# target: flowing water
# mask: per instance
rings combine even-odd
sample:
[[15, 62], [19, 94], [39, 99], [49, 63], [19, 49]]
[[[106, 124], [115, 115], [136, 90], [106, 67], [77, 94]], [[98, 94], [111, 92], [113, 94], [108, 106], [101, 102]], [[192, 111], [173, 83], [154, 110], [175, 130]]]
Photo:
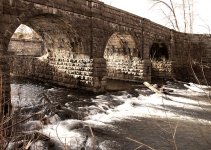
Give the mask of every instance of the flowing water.
[[[110, 92], [98, 95], [81, 90], [71, 90], [66, 88], [20, 78], [12, 78], [11, 91], [12, 102], [15, 108], [15, 114], [20, 114], [20, 116], [28, 116], [31, 118], [21, 125], [21, 129], [24, 134], [30, 134], [33, 132], [39, 133], [49, 138], [47, 141], [40, 138], [32, 143], [31, 150], [48, 149], [67, 149], [80, 150], [85, 149], [120, 150], [131, 150], [135, 149], [144, 150], [150, 149], [169, 150], [179, 149], [192, 150], [206, 150], [211, 149], [211, 105], [208, 98], [206, 100], [206, 93], [195, 92], [191, 91], [181, 84], [171, 83], [167, 86], [175, 91], [170, 95], [157, 95], [146, 89], [136, 89], [129, 91]], [[14, 148], [14, 145], [10, 144], [10, 149]], [[40, 114], [31, 117], [34, 114]]]

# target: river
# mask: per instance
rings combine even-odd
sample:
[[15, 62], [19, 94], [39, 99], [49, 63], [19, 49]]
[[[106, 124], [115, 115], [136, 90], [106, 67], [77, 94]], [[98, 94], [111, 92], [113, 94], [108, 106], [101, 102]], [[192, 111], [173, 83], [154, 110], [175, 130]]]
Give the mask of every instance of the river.
[[[207, 93], [191, 89], [194, 85], [190, 84], [185, 85], [180, 83], [167, 82], [165, 86], [174, 91], [171, 95], [158, 95], [145, 88], [128, 91], [109, 92], [99, 95], [80, 90], [73, 90], [62, 87], [21, 78], [13, 78], [11, 84], [11, 92], [12, 102], [15, 108], [15, 115], [19, 114], [20, 118], [28, 117], [30, 118], [18, 127], [17, 132], [23, 132], [24, 136], [35, 132], [48, 137], [48, 141], [40, 137], [36, 140], [32, 139], [31, 150], [48, 149], [57, 150], [61, 149], [81, 150], [85, 149], [114, 150], [149, 150], [147, 149], [172, 150], [176, 149], [185, 150], [206, 150], [211, 149], [211, 108], [210, 99], [206, 98]], [[14, 143], [11, 143], [8, 149], [14, 148]], [[208, 87], [204, 86], [202, 88], [209, 92]], [[34, 114], [39, 114], [32, 117], [29, 117]]]

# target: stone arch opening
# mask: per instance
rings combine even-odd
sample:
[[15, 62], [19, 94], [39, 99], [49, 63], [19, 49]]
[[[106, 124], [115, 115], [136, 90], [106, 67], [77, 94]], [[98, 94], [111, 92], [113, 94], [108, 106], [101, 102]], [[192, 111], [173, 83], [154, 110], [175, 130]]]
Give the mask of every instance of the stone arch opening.
[[150, 56], [152, 69], [151, 72], [151, 78], [153, 82], [158, 80], [162, 80], [167, 79], [172, 77], [171, 74], [171, 63], [169, 59], [169, 54], [168, 45], [167, 47], [166, 43], [162, 42], [158, 41], [160, 42], [154, 42], [151, 47], [150, 50]]
[[104, 53], [104, 58], [107, 60], [116, 59], [121, 60], [125, 59], [127, 60], [131, 60], [133, 56], [134, 57], [137, 57], [138, 55], [136, 47], [136, 44], [133, 38], [130, 34], [126, 33], [114, 33], [109, 39], [106, 46]]
[[43, 49], [43, 40], [41, 36], [36, 33], [33, 29], [23, 24], [21, 24], [16, 30], [12, 36], [9, 43], [8, 50], [9, 55], [24, 55], [37, 56], [41, 56], [44, 54]]
[[107, 43], [105, 49], [104, 53], [104, 57], [106, 61], [106, 68], [107, 72], [106, 79], [107, 83], [106, 85], [106, 89], [111, 90], [119, 90], [127, 88], [130, 88], [129, 83], [131, 81], [138, 81], [142, 79], [143, 75], [141, 71], [139, 70], [143, 70], [142, 66], [143, 68], [142, 62], [138, 57], [138, 52], [137, 45], [134, 39], [131, 34], [127, 33], [121, 33], [117, 32], [113, 34], [112, 34]]
[[153, 43], [150, 49], [150, 59], [158, 61], [167, 60], [169, 59], [169, 55], [168, 48], [165, 43], [159, 43], [155, 42], [157, 43]]
[[[39, 55], [8, 55], [10, 65], [10, 69], [13, 75], [18, 76], [30, 78], [38, 80], [57, 84], [69, 87], [86, 88], [90, 90], [93, 83], [92, 70], [92, 61], [87, 53], [84, 48], [83, 44], [83, 40], [77, 33], [77, 32], [71, 25], [67, 19], [61, 17], [50, 15], [43, 15], [30, 18], [22, 23], [35, 31], [42, 42], [42, 46], [39, 48], [42, 48], [42, 53]], [[8, 50], [9, 54], [11, 52]]]
[[82, 40], [72, 26], [66, 21], [57, 17], [53, 16], [38, 16], [33, 18], [26, 22], [26, 25], [33, 28], [34, 30], [42, 36], [44, 43], [44, 48], [49, 57], [66, 58], [73, 58], [71, 59], [79, 58], [83, 58], [87, 57], [84, 53], [83, 41]]

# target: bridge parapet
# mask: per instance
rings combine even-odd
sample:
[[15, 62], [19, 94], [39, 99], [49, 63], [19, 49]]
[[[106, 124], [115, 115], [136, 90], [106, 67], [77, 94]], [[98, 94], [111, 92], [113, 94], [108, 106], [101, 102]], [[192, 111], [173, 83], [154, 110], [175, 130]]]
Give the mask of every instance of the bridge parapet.
[[[107, 47], [108, 48], [116, 53], [123, 52], [126, 50], [137, 53], [136, 58], [143, 62], [147, 61], [150, 62], [150, 53], [153, 44], [166, 47], [169, 61], [177, 62], [180, 56], [186, 56], [188, 50], [187, 43], [187, 35], [183, 33], [177, 32], [155, 23], [147, 19], [105, 4], [97, 0], [18, 0], [14, 1], [4, 0], [0, 2], [0, 11], [3, 10], [4, 12], [0, 19], [0, 47], [3, 56], [6, 52], [10, 38], [13, 33], [19, 24], [25, 23], [40, 33], [44, 38], [45, 50], [60, 57], [58, 59], [69, 58], [68, 54], [72, 54], [70, 50], [74, 50], [74, 55], [70, 55], [72, 59], [79, 59], [79, 56], [86, 55], [82, 58], [93, 60], [93, 68], [92, 72], [94, 85], [96, 87], [102, 86], [101, 82], [108, 72], [105, 65], [109, 64], [104, 57], [104, 53]], [[144, 72], [143, 76], [138, 70], [134, 71], [131, 71], [131, 74], [141, 74], [141, 76], [136, 76], [137, 79], [144, 77], [150, 78], [151, 75], [142, 70], [148, 68], [150, 63], [143, 63], [143, 66], [140, 72]], [[112, 35], [117, 35], [120, 40], [125, 42], [120, 43], [124, 46], [115, 47], [115, 41], [108, 47], [107, 46]], [[199, 44], [205, 45], [205, 49], [208, 49], [210, 56], [209, 39], [203, 40]], [[128, 37], [134, 40], [134, 47], [130, 48], [128, 44], [131, 41], [121, 40]], [[197, 45], [199, 37], [193, 35], [191, 39], [193, 44]], [[183, 60], [188, 57], [181, 57]], [[111, 73], [114, 77], [117, 75]], [[209, 57], [205, 59], [209, 61]], [[123, 35], [130, 35], [128, 36], [121, 36]], [[117, 60], [111, 60], [115, 62]]]
[[108, 22], [110, 22], [121, 25], [125, 25], [126, 27], [130, 27], [137, 28], [141, 26], [141, 22], [143, 18], [139, 16], [133, 14], [123, 10], [110, 6], [99, 1], [92, 1], [92, 6], [91, 4], [92, 10], [92, 17], [93, 17], [104, 20]]
[[3, 0], [4, 6], [12, 6], [14, 8], [23, 7], [23, 4], [30, 4], [35, 6], [38, 5], [42, 6], [46, 8], [48, 7], [51, 8], [58, 9], [55, 11], [59, 10], [63, 10], [64, 11], [76, 13], [81, 15], [90, 16], [90, 1], [86, 0], [70, 0], [72, 1], [66, 0], [26, 0], [18, 1], [20, 0], [13, 1]]

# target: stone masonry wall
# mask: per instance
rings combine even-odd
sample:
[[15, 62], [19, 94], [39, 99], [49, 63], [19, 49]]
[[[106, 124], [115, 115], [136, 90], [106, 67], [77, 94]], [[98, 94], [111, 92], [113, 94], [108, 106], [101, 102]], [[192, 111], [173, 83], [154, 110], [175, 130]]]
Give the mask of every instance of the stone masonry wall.
[[43, 44], [43, 42], [39, 40], [34, 40], [20, 39], [16, 39], [12, 38], [10, 41], [9, 47], [8, 48], [8, 52], [11, 53], [15, 54], [16, 55], [26, 55], [39, 56], [43, 55], [43, 50], [44, 52], [43, 47], [44, 49]]
[[[0, 20], [0, 29], [3, 41], [0, 41], [0, 45], [2, 50], [6, 51], [8, 47], [7, 41], [9, 41], [11, 35], [20, 23], [25, 23], [39, 32], [44, 35], [46, 50], [52, 52], [48, 59], [44, 59], [40, 60], [36, 59], [32, 61], [28, 60], [36, 64], [30, 66], [32, 73], [28, 73], [36, 78], [43, 78], [43, 80], [54, 82], [65, 85], [69, 83], [76, 86], [85, 84], [85, 86], [89, 87], [93, 85], [94, 88], [100, 88], [105, 84], [104, 79], [105, 76], [126, 80], [130, 79], [131, 80], [150, 79], [151, 77], [151, 63], [149, 56], [150, 48], [154, 42], [162, 41], [167, 45], [169, 52], [169, 61], [166, 66], [156, 64], [152, 64], [154, 68], [153, 76], [165, 76], [166, 72], [162, 70], [165, 67], [171, 68], [177, 75], [178, 67], [182, 69], [182, 60], [184, 60], [188, 50], [186, 34], [175, 32], [165, 27], [161, 26], [146, 19], [107, 5], [97, 0], [76, 0], [68, 1], [64, 0], [46, 1], [35, 0], [13, 1], [11, 5], [10, 1], [3, 0], [4, 10], [4, 14]], [[136, 45], [137, 55], [138, 60], [112, 60], [108, 63], [103, 56], [104, 52], [109, 39], [114, 33], [126, 33], [132, 36]], [[76, 47], [81, 46], [79, 51], [75, 50], [73, 57], [65, 57], [68, 52], [72, 52], [70, 47]], [[27, 58], [22, 58], [22, 60], [16, 60], [17, 64], [13, 63], [14, 67], [25, 59]], [[87, 75], [86, 69], [92, 70], [88, 72], [93, 75]], [[90, 83], [84, 83], [89, 76]], [[19, 69], [22, 70], [27, 73], [27, 69]], [[87, 57], [77, 57], [81, 55], [86, 56]], [[69, 37], [73, 37], [73, 39], [68, 39]], [[201, 42], [206, 44], [206, 41]]]
[[[174, 51], [172, 51], [172, 63], [171, 67], [172, 73], [175, 78], [179, 80], [196, 82], [200, 81], [203, 84], [207, 84], [207, 81], [210, 85], [211, 83], [211, 53], [211, 39], [209, 35], [192, 34], [188, 34], [180, 33], [175, 31], [174, 34]], [[195, 78], [197, 77], [198, 79]]]
[[64, 86], [68, 87], [79, 88], [83, 88], [89, 90], [92, 85], [93, 87], [92, 66], [92, 59], [57, 59], [53, 58], [47, 59], [42, 59], [41, 57], [21, 56], [10, 56], [9, 59], [11, 73], [16, 76], [20, 76], [39, 80], [45, 82], [53, 83]]
[[174, 74], [172, 68], [172, 62], [170, 61], [151, 61], [152, 65], [152, 78], [168, 79], [172, 78], [173, 76], [174, 78]]
[[[144, 40], [143, 45], [144, 49], [143, 54], [143, 58], [146, 59], [150, 60], [151, 64], [151, 75], [152, 79], [172, 78], [173, 75], [171, 67], [173, 66], [171, 65], [172, 59], [172, 51], [174, 51], [172, 44], [173, 36], [172, 38], [171, 30], [163, 26], [157, 24], [147, 19], [144, 19], [143, 22], [143, 36]], [[168, 59], [159, 61], [151, 60], [150, 56], [150, 52], [151, 48], [154, 43], [160, 43], [164, 44], [167, 48], [168, 52]]]
[[158, 42], [159, 43], [163, 43], [168, 47], [169, 59], [170, 60], [172, 59], [171, 55], [173, 50], [174, 50], [172, 46], [172, 40], [171, 30], [163, 26], [157, 24], [147, 19], [144, 19], [143, 22], [143, 39], [144, 37], [143, 47], [144, 49], [143, 54], [144, 52], [143, 57], [145, 59], [149, 59], [150, 55], [150, 50], [153, 44], [154, 43]]
[[129, 81], [137, 81], [135, 82], [146, 80], [145, 76], [146, 74], [150, 76], [150, 68], [148, 68], [146, 63], [143, 61], [135, 58], [132, 60], [127, 60], [121, 59], [123, 60], [116, 59], [116, 60], [114, 59], [107, 62], [107, 78], [114, 79]]

